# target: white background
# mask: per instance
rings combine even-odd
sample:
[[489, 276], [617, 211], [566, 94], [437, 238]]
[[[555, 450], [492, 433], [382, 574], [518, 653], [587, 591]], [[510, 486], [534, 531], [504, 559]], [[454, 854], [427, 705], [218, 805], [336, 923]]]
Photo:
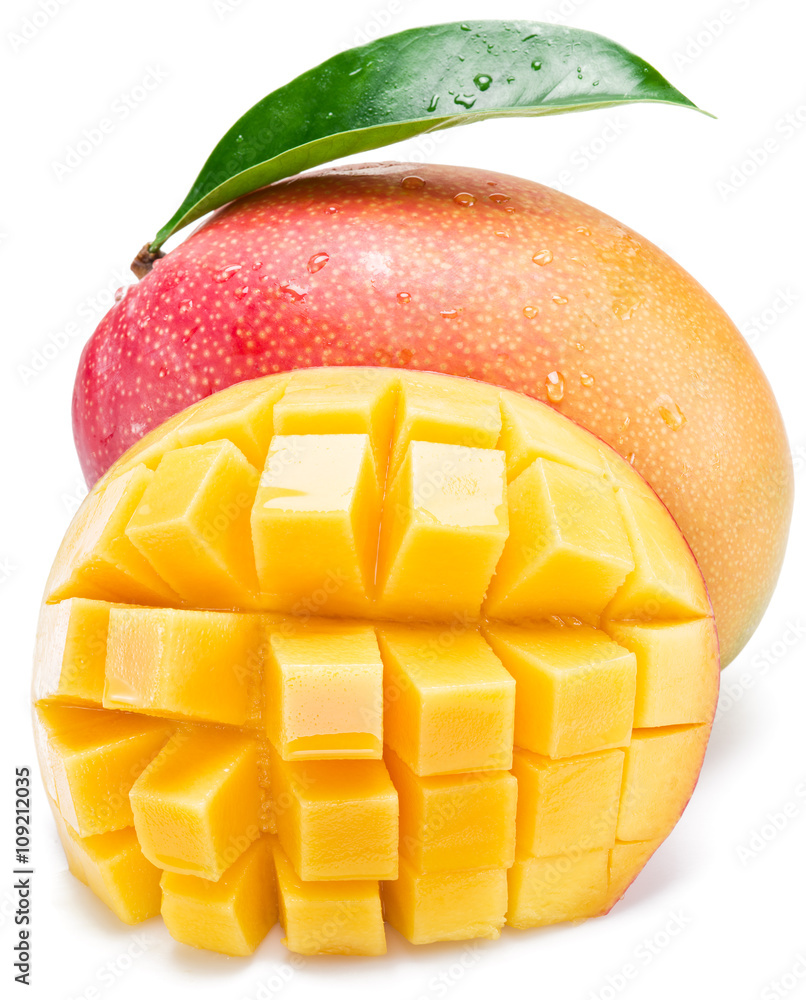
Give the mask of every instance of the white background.
[[[35, 17], [33, 38], [18, 40], [41, 0], [4, 0], [0, 20], [3, 197], [0, 212], [2, 517], [0, 523], [3, 697], [0, 826], [0, 990], [3, 996], [123, 1000], [145, 996], [243, 999], [308, 997], [467, 998], [496, 995], [552, 999], [806, 997], [806, 725], [805, 500], [798, 498], [787, 563], [770, 611], [748, 647], [723, 677], [721, 707], [700, 785], [681, 823], [628, 895], [609, 918], [534, 932], [506, 931], [498, 942], [413, 949], [392, 931], [386, 959], [309, 959], [290, 963], [276, 927], [252, 960], [228, 959], [175, 945], [157, 919], [135, 929], [125, 927], [68, 874], [37, 777], [35, 788], [34, 986], [13, 983], [11, 894], [13, 773], [16, 765], [34, 765], [28, 710], [30, 662], [39, 598], [52, 556], [83, 490], [69, 425], [72, 383], [81, 347], [122, 283], [134, 253], [172, 213], [210, 149], [237, 116], [274, 87], [369, 34], [433, 22], [494, 16], [559, 21], [609, 34], [649, 60], [718, 120], [659, 105], [546, 119], [490, 122], [443, 134], [432, 160], [485, 167], [553, 183], [564, 168], [572, 171], [569, 191], [630, 225], [674, 256], [716, 296], [751, 340], [785, 413], [801, 494], [806, 470], [804, 188], [806, 173], [806, 83], [803, 53], [806, 11], [800, 0], [471, 0], [136, 0], [42, 0], [56, 15]], [[74, 170], [58, 170], [71, 148], [104, 117], [114, 118], [115, 128]], [[422, 147], [410, 143], [378, 153], [381, 158], [416, 158]], [[756, 169], [747, 154], [770, 138], [776, 146]], [[143, 79], [160, 81], [141, 101]]]

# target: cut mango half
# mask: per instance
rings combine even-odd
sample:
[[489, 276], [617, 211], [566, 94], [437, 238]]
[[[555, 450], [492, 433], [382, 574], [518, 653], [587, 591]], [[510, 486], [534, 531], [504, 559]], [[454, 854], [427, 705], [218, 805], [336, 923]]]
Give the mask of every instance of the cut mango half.
[[160, 913], [177, 942], [236, 956], [250, 955], [278, 920], [288, 949], [303, 954], [384, 955], [387, 923], [413, 944], [498, 937], [504, 927], [531, 928], [608, 913], [672, 829], [692, 794], [705, 753], [718, 693], [718, 645], [708, 594], [688, 546], [662, 503], [621, 458], [584, 430], [541, 402], [462, 378], [387, 369], [335, 368], [293, 372], [237, 385], [193, 406], [141, 441], [95, 486], [70, 525], [48, 581], [37, 637], [34, 689], [35, 744], [70, 870], [129, 924]]

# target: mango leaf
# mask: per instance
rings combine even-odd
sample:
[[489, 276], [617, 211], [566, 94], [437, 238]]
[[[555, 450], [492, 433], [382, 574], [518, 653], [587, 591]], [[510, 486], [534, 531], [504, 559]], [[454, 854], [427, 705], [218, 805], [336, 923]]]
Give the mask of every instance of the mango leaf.
[[164, 242], [188, 223], [244, 194], [327, 161], [387, 145], [425, 133], [497, 117], [538, 116], [642, 102], [674, 104], [700, 110], [649, 64], [613, 41], [594, 33], [569, 27], [521, 21], [467, 21], [410, 29], [338, 54], [269, 94], [244, 114], [217, 144], [177, 212], [140, 254], [146, 272]]

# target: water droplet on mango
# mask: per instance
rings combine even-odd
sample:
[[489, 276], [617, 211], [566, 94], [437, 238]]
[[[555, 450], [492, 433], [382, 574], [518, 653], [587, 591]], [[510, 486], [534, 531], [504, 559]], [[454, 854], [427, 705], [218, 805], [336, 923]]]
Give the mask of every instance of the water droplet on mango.
[[667, 394], [660, 394], [654, 403], [660, 416], [667, 425], [676, 431], [683, 427], [687, 420], [683, 412], [677, 403]]
[[323, 268], [328, 262], [330, 258], [328, 252], [318, 252], [310, 257], [306, 266], [309, 273], [314, 274]]
[[589, 374], [585, 372], [580, 372], [579, 378], [580, 382], [583, 386], [588, 387], [593, 386], [595, 382], [594, 376]]
[[489, 200], [496, 204], [504, 204], [510, 201], [510, 196], [500, 192], [496, 192], [489, 195]]
[[227, 281], [243, 268], [241, 264], [235, 264], [223, 268], [213, 274], [213, 280], [218, 283], [223, 283]]
[[563, 375], [558, 371], [552, 371], [546, 377], [545, 382], [548, 399], [553, 403], [557, 403], [561, 402], [564, 396], [565, 388], [565, 380]]
[[543, 249], [533, 254], [532, 259], [533, 262], [541, 266], [547, 265], [553, 261], [553, 254], [551, 250]]
[[456, 204], [465, 207], [471, 207], [475, 205], [476, 199], [473, 194], [466, 192], [460, 192], [455, 195], [453, 199]]
[[539, 308], [535, 306], [531, 305], [527, 305], [523, 307], [523, 315], [528, 319], [534, 319], [539, 313]]
[[410, 175], [405, 177], [401, 181], [401, 187], [408, 190], [414, 190], [423, 188], [427, 182], [422, 177], [415, 175]]
[[398, 302], [402, 304], [406, 304], [410, 302], [412, 297], [410, 293], [403, 291], [398, 292], [396, 297]]

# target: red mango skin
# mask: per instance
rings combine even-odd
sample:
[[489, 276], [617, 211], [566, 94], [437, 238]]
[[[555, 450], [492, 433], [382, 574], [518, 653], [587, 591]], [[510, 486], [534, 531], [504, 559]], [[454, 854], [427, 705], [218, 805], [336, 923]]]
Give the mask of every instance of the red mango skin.
[[167, 256], [105, 315], [81, 356], [73, 403], [74, 432], [82, 467], [90, 484], [145, 433], [194, 401], [239, 381], [293, 368], [326, 365], [385, 365], [465, 375], [547, 400], [629, 458], [674, 514], [702, 569], [714, 605], [724, 665], [747, 643], [769, 600], [782, 563], [792, 506], [792, 466], [782, 420], [771, 389], [751, 351], [724, 311], [692, 277], [649, 241], [590, 206], [535, 182], [470, 168], [389, 163], [331, 168], [278, 183], [221, 209]]

